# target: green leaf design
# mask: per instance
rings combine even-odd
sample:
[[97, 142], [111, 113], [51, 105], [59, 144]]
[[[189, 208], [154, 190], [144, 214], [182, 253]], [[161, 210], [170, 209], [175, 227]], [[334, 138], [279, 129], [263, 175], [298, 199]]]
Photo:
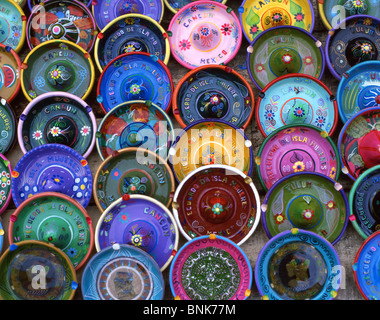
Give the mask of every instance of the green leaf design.
[[298, 14], [296, 13], [301, 13], [302, 11], [302, 7], [296, 3], [292, 1], [290, 1], [290, 12], [294, 15]]
[[260, 16], [255, 13], [251, 7], [249, 13], [247, 16], [246, 20], [247, 24], [251, 26], [253, 25], [257, 25], [260, 21]]
[[305, 23], [303, 19], [302, 21], [298, 22], [299, 21], [295, 21], [294, 26], [304, 29], [305, 29]]

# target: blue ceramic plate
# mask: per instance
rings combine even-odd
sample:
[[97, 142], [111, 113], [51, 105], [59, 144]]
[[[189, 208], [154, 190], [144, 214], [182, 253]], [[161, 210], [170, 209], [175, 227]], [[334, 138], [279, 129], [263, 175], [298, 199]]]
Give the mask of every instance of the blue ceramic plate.
[[263, 299], [274, 300], [329, 300], [335, 297], [339, 288], [341, 277], [340, 263], [336, 252], [332, 245], [323, 238], [311, 232], [298, 229], [292, 229], [279, 234], [267, 242], [260, 252], [255, 267], [255, 279], [258, 290]]
[[106, 113], [123, 102], [134, 100], [149, 100], [167, 112], [169, 111], [172, 102], [173, 86], [172, 76], [167, 66], [160, 60], [156, 56], [141, 52], [136, 53], [128, 53], [120, 55], [109, 63], [104, 69], [98, 81], [97, 95], [97, 99], [102, 109]]
[[354, 66], [344, 74], [340, 81], [337, 92], [337, 101], [339, 110], [339, 114], [342, 121], [344, 123], [361, 110], [370, 107], [374, 107], [380, 105], [380, 61], [366, 61]]
[[164, 296], [164, 282], [162, 274], [159, 267], [152, 257], [142, 250], [133, 246], [115, 244], [106, 248], [95, 254], [85, 267], [82, 277], [81, 285], [83, 300], [162, 300]]
[[34, 194], [50, 191], [62, 193], [67, 195], [73, 198], [86, 208], [91, 198], [92, 192], [92, 174], [87, 161], [78, 153], [74, 150], [66, 146], [58, 144], [47, 144], [36, 147], [25, 154], [19, 161], [12, 172], [11, 189], [14, 202], [17, 208], [25, 199]]
[[380, 252], [379, 248], [380, 238], [380, 231], [377, 231], [367, 238], [358, 251], [353, 264], [353, 271], [355, 279], [356, 284], [360, 292], [365, 299], [370, 300], [380, 300], [380, 293], [378, 289], [378, 286], [380, 282]]

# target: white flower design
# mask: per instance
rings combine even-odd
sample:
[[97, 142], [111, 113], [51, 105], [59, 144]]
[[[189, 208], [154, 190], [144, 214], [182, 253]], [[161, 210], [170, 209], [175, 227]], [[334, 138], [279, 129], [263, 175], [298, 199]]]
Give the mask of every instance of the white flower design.
[[32, 135], [33, 139], [38, 140], [40, 140], [42, 137], [42, 132], [39, 130], [35, 131]]
[[90, 133], [91, 129], [89, 126], [83, 126], [80, 132], [81, 132], [82, 136], [86, 136]]

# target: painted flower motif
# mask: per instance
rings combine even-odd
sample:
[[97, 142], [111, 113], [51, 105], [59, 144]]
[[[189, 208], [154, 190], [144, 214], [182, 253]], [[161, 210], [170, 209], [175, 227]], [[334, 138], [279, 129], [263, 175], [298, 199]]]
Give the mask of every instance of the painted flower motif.
[[110, 213], [106, 215], [104, 219], [104, 222], [109, 222], [113, 219], [113, 215], [114, 214]]
[[[4, 188], [7, 186], [9, 186], [11, 182], [10, 178], [10, 174], [4, 171], [1, 174], [1, 187]], [[4, 192], [3, 189], [1, 195], [4, 196]]]
[[254, 36], [255, 35], [259, 32], [259, 27], [255, 24], [251, 26], [249, 30], [250, 34]]
[[213, 95], [212, 97], [211, 95], [210, 102], [213, 106], [214, 105], [218, 104], [220, 100], [218, 96], [217, 95]]
[[303, 108], [301, 107], [296, 107], [293, 112], [294, 116], [298, 117], [299, 118], [303, 117], [304, 115], [305, 117], [305, 112]]
[[303, 13], [299, 12], [300, 13], [295, 14], [294, 18], [296, 21], [297, 22], [302, 22], [304, 20], [305, 16]]
[[257, 72], [261, 72], [265, 70], [265, 68], [263, 64], [260, 63], [255, 66], [255, 71]]
[[292, 56], [289, 54], [285, 54], [284, 56], [283, 54], [282, 61], [286, 64], [290, 64], [293, 60]]
[[220, 213], [223, 212], [223, 206], [219, 203], [215, 203], [212, 208], [212, 212], [213, 210], [214, 214], [218, 215], [222, 214]]
[[336, 204], [333, 200], [329, 200], [331, 201], [327, 202], [326, 206], [328, 210], [334, 209], [336, 208]]
[[60, 78], [61, 76], [61, 70], [57, 68], [58, 69], [53, 69], [50, 73], [51, 78], [55, 80]]
[[38, 131], [33, 132], [32, 137], [34, 140], [40, 140], [42, 137], [42, 132], [40, 130], [36, 130]]
[[203, 162], [203, 164], [215, 164], [215, 155], [213, 154], [208, 154], [208, 155], [204, 157]]
[[28, 94], [33, 100], [36, 96], [37, 98], [37, 93], [33, 90], [29, 90], [28, 93]]
[[66, 252], [67, 256], [71, 258], [75, 257], [78, 253], [77, 249], [76, 249], [72, 247], [73, 248], [69, 248]]
[[121, 175], [122, 174], [120, 170], [116, 168], [114, 168], [111, 172], [110, 174], [112, 178], [116, 180], [120, 179]]
[[325, 118], [322, 116], [318, 116], [316, 120], [315, 121], [315, 125], [321, 128], [323, 127], [326, 122], [326, 118]]
[[363, 1], [361, 0], [353, 0], [352, 3], [355, 8], [361, 8], [363, 5]]
[[226, 23], [224, 24], [223, 24], [221, 28], [222, 34], [226, 36], [231, 34], [232, 28], [230, 24]]
[[129, 44], [124, 50], [125, 53], [128, 53], [133, 52], [137, 49], [131, 44]]
[[135, 84], [134, 84], [132, 85], [131, 85], [130, 89], [130, 93], [134, 94], [132, 95], [139, 94], [141, 90], [139, 85]]
[[303, 59], [303, 60], [306, 65], [310, 65], [314, 63], [314, 59], [310, 56], [308, 56]]
[[367, 54], [371, 52], [372, 50], [372, 46], [368, 43], [364, 43], [361, 45], [361, 49], [364, 54]]
[[363, 24], [368, 26], [372, 25], [373, 21], [373, 19], [367, 18], [366, 17], [363, 21]]
[[89, 126], [84, 126], [82, 127], [80, 132], [82, 136], [86, 136], [90, 133], [91, 129]]
[[54, 126], [50, 129], [49, 133], [53, 135], [51, 136], [54, 136], [55, 137], [60, 135], [61, 133], [61, 129], [55, 126]]
[[35, 186], [31, 187], [29, 184], [25, 184], [23, 188], [22, 189], [19, 194], [20, 198], [24, 200], [30, 197], [34, 194], [35, 194], [39, 191], [37, 186]]
[[210, 35], [210, 31], [209, 28], [205, 27], [202, 27], [200, 30], [201, 35], [204, 37], [206, 37]]
[[314, 216], [314, 211], [310, 209], [307, 209], [303, 211], [303, 218], [308, 221], [312, 219]]
[[129, 17], [125, 19], [125, 23], [130, 25], [135, 24], [135, 18], [133, 18]]
[[190, 41], [189, 41], [185, 39], [179, 42], [179, 44], [180, 50], [184, 50], [185, 51], [189, 49], [190, 49], [191, 45]]
[[336, 168], [334, 167], [332, 167], [330, 171], [329, 176], [331, 179], [335, 179], [336, 175], [337, 171], [336, 173]]
[[280, 214], [276, 214], [274, 217], [275, 223], [278, 224], [282, 224], [285, 220], [285, 218], [283, 214], [282, 213]]
[[142, 240], [143, 240], [141, 235], [137, 234], [134, 234], [131, 238], [131, 240], [132, 244], [138, 247], [139, 246], [142, 244]]
[[293, 166], [294, 172], [301, 172], [305, 170], [305, 164], [301, 161], [297, 161]]
[[282, 13], [275, 13], [272, 17], [273, 22], [280, 22], [283, 18], [281, 14]]
[[119, 221], [124, 224], [125, 223], [127, 223], [129, 219], [129, 216], [126, 214], [121, 214], [123, 215], [119, 215]]
[[72, 188], [72, 189], [75, 193], [75, 197], [78, 199], [80, 199], [84, 197], [87, 197], [89, 193], [88, 192], [88, 188], [89, 190], [92, 186], [87, 184], [89, 181], [87, 177], [85, 177], [82, 179], [78, 177], [79, 178], [75, 178], [73, 187]]
[[274, 112], [271, 110], [266, 110], [264, 114], [264, 118], [267, 120], [269, 120], [269, 121], [274, 119]]
[[193, 12], [194, 12], [198, 10], [198, 7], [197, 6], [193, 6], [189, 9]]
[[82, 39], [87, 39], [88, 37], [88, 35], [86, 31], [82, 30], [81, 32], [80, 30], [79, 37]]

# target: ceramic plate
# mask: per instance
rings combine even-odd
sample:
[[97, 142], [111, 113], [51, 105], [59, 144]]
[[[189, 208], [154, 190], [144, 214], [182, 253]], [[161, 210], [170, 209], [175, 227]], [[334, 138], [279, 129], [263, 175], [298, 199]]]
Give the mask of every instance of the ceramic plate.
[[332, 245], [322, 237], [314, 233], [304, 230], [294, 229], [286, 231], [279, 234], [267, 242], [260, 252], [255, 267], [255, 279], [258, 290], [263, 299], [268, 300], [330, 300], [336, 297], [338, 291], [342, 280], [342, 272], [338, 255]]
[[9, 0], [5, 0], [1, 2], [0, 19], [1, 31], [0, 36], [0, 43], [6, 46], [10, 46], [15, 52], [19, 52], [21, 49], [25, 41], [26, 27], [26, 17], [23, 11], [19, 5], [15, 1]]
[[275, 183], [269, 190], [264, 199], [262, 208], [263, 218], [263, 225], [268, 237], [271, 238], [284, 231], [294, 228], [298, 228], [310, 231], [321, 236], [331, 243], [334, 244], [338, 242], [342, 236], [346, 228], [349, 214], [349, 204], [343, 189], [341, 185], [330, 178], [318, 173], [304, 172], [298, 172], [282, 178]]
[[205, 165], [216, 164], [223, 164], [231, 166], [243, 172], [245, 175], [250, 176], [253, 169], [253, 165], [252, 161], [253, 157], [251, 141], [244, 135], [243, 131], [226, 122], [219, 120], [215, 120], [211, 122], [203, 120], [193, 123], [185, 128], [177, 138], [175, 143], [169, 150], [169, 161], [173, 169], [174, 175], [179, 183], [190, 173], [197, 168]]
[[21, 76], [21, 86], [25, 96], [29, 101], [46, 92], [61, 91], [73, 94], [85, 100], [91, 91], [95, 78], [95, 72], [92, 60], [90, 54], [74, 43], [64, 40], [50, 40], [44, 42], [32, 50], [25, 59], [22, 67]]
[[96, 204], [101, 212], [108, 208], [113, 202], [121, 197], [125, 194], [136, 194], [145, 195], [154, 198], [167, 207], [171, 204], [174, 193], [175, 185], [174, 176], [168, 164], [158, 155], [150, 151], [143, 150], [142, 152], [137, 148], [126, 148], [114, 153], [100, 164], [97, 170], [94, 180], [94, 197]]
[[0, 43], [0, 97], [10, 102], [16, 97], [20, 89], [21, 83], [20, 79], [21, 67], [21, 63], [20, 59], [18, 55], [10, 46], [6, 46]]
[[274, 80], [265, 87], [259, 95], [255, 109], [257, 124], [259, 129], [265, 138], [274, 131], [290, 124], [311, 125], [325, 131], [332, 137], [338, 123], [338, 109], [336, 99], [328, 87], [319, 80], [313, 77], [301, 74], [290, 74], [278, 78]]
[[252, 272], [250, 263], [244, 252], [234, 243], [228, 239], [221, 236], [213, 235], [197, 237], [183, 245], [173, 260], [170, 269], [169, 280], [172, 293], [176, 300], [245, 300], [249, 296], [252, 283]]
[[126, 53], [119, 56], [112, 60], [104, 69], [98, 81], [97, 94], [97, 99], [103, 111], [106, 113], [123, 102], [134, 100], [147, 100], [151, 101], [166, 112], [170, 111], [172, 100], [172, 96], [174, 88], [171, 74], [167, 66], [160, 60], [156, 56], [141, 52], [134, 53]]
[[[28, 240], [19, 242], [10, 246], [0, 258], [0, 298], [3, 300], [72, 300], [78, 286], [76, 274], [73, 266], [65, 253], [61, 250], [45, 242], [32, 240]], [[42, 284], [40, 279], [44, 276], [46, 281]]]
[[74, 0], [46, 0], [43, 5], [36, 6], [29, 17], [27, 25], [27, 41], [30, 50], [42, 43], [49, 40], [56, 40], [60, 39], [69, 41], [78, 45], [86, 51], [90, 52], [95, 41], [96, 33], [96, 27], [94, 18], [88, 8], [81, 2]]
[[301, 28], [311, 33], [313, 32], [315, 19], [312, 3], [308, 0], [273, 1], [249, 0], [244, 0], [239, 10], [240, 15], [240, 19], [245, 36], [250, 43], [262, 32], [274, 27], [283, 26], [293, 26]]
[[87, 161], [79, 154], [74, 150], [66, 146], [58, 144], [47, 144], [36, 147], [25, 154], [19, 161], [12, 172], [11, 187], [13, 200], [17, 207], [30, 196], [38, 193], [51, 191], [65, 194], [73, 198], [80, 203], [83, 207], [87, 207], [92, 195], [92, 174]]
[[176, 119], [182, 128], [196, 121], [207, 119], [207, 120], [220, 119], [233, 124], [237, 127], [245, 129], [250, 123], [253, 115], [254, 107], [254, 94], [250, 85], [244, 77], [234, 70], [229, 67], [216, 65], [210, 65], [196, 68], [187, 73], [177, 84], [173, 96], [173, 113]]
[[338, 141], [338, 148], [342, 163], [342, 171], [349, 176], [352, 180], [356, 180], [364, 171], [372, 167], [380, 164], [380, 107], [369, 107], [357, 113], [346, 122], [340, 133]]
[[37, 240], [49, 243], [62, 250], [69, 258], [76, 270], [83, 266], [90, 256], [94, 243], [94, 233], [91, 219], [84, 208], [77, 202], [68, 196], [55, 192], [45, 192], [32, 196], [25, 201], [10, 215], [9, 230], [9, 243], [11, 244], [26, 240]]
[[2, 214], [8, 207], [11, 201], [12, 196], [11, 191], [11, 174], [12, 172], [11, 163], [6, 157], [1, 154], [0, 155], [0, 209], [0, 214]]
[[18, 139], [21, 150], [24, 154], [35, 147], [45, 144], [54, 143], [65, 145], [75, 150], [85, 158], [89, 156], [95, 144], [95, 134], [97, 129], [96, 118], [91, 108], [81, 99], [74, 95], [63, 92], [53, 92], [51, 93], [45, 93], [32, 100], [23, 111], [18, 122]]
[[106, 25], [118, 17], [127, 14], [141, 14], [147, 16], [160, 23], [162, 19], [164, 10], [164, 5], [163, 0], [151, 0], [147, 1], [141, 0], [127, 0], [129, 1], [121, 0], [99, 0], [93, 3], [93, 14], [99, 29], [103, 29]]
[[13, 109], [5, 99], [0, 99], [0, 153], [4, 155], [8, 153], [11, 150], [15, 143], [16, 133], [16, 116]]
[[345, 19], [329, 31], [326, 41], [325, 50], [327, 65], [331, 73], [336, 79], [340, 80], [345, 73], [354, 66], [363, 62], [371, 60], [380, 60], [380, 34], [379, 30], [380, 26], [380, 19], [371, 16], [363, 15], [356, 15]]
[[340, 80], [337, 92], [337, 100], [340, 117], [343, 123], [347, 122], [351, 117], [361, 110], [366, 108], [380, 105], [380, 61], [367, 61], [359, 64], [346, 71], [344, 75]]
[[[44, 1], [41, 0], [28, 0], [28, 6], [31, 12], [35, 6], [40, 4], [40, 3]], [[82, 3], [88, 7], [90, 7], [92, 3], [92, 0], [81, 0], [80, 2]]]
[[214, 1], [198, 1], [194, 3], [190, 3], [177, 12], [170, 22], [168, 29], [171, 52], [176, 60], [185, 67], [191, 69], [201, 66], [212, 64], [226, 64], [235, 57], [240, 47], [242, 39], [242, 30], [238, 18], [232, 10], [224, 5]]
[[[192, 0], [164, 0], [166, 6], [171, 12], [176, 13], [182, 8], [187, 5], [196, 1]], [[219, 2], [223, 4], [224, 4], [228, 1], [226, 0], [214, 0], [215, 2]]]
[[248, 48], [247, 61], [247, 66], [250, 77], [257, 88], [261, 90], [273, 80], [281, 76], [288, 74], [297, 73], [307, 75], [319, 79], [323, 77], [325, 62], [325, 56], [323, 51], [321, 42], [312, 35], [306, 31], [296, 27], [284, 26], [270, 29], [262, 33], [252, 42]]
[[190, 240], [196, 237], [211, 234], [219, 234], [227, 238], [240, 246], [253, 234], [260, 220], [260, 198], [252, 179], [241, 172], [229, 166], [223, 165], [210, 165], [196, 169], [185, 178], [178, 187], [173, 199], [173, 212], [178, 225], [183, 236], [188, 240]]
[[141, 249], [128, 245], [113, 244], [113, 245], [100, 251], [94, 255], [87, 265], [83, 273], [81, 284], [82, 294], [84, 300], [162, 300], [164, 296], [164, 288], [165, 286], [162, 274], [159, 267], [152, 257]]
[[124, 53], [139, 52], [145, 52], [156, 56], [166, 64], [168, 63], [170, 55], [170, 47], [167, 33], [156, 21], [147, 16], [139, 14], [126, 14], [115, 19], [105, 26], [98, 35], [95, 43], [94, 54], [96, 63], [101, 73], [108, 63], [118, 56]]

